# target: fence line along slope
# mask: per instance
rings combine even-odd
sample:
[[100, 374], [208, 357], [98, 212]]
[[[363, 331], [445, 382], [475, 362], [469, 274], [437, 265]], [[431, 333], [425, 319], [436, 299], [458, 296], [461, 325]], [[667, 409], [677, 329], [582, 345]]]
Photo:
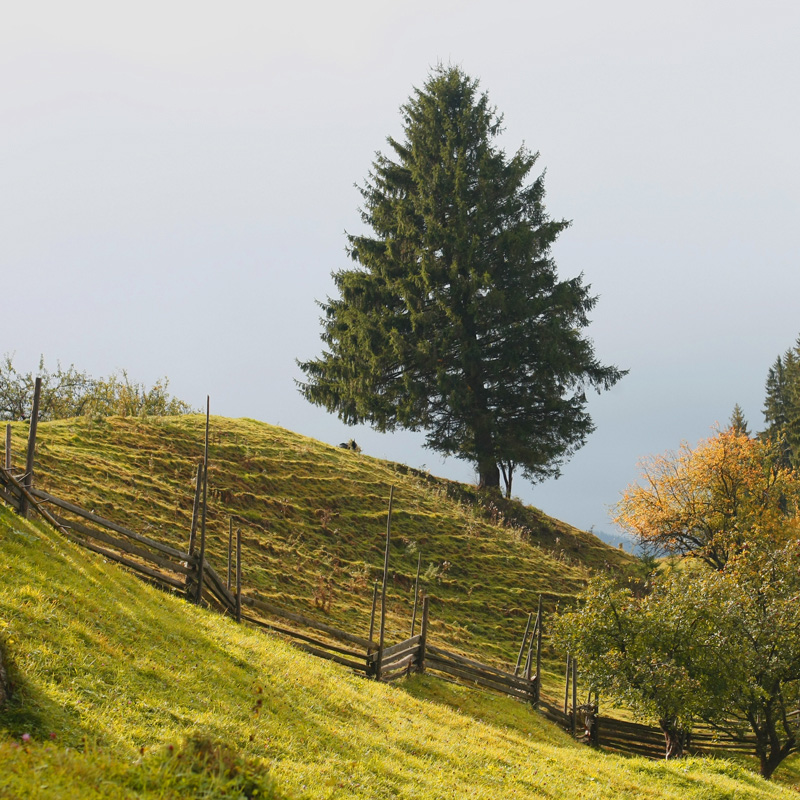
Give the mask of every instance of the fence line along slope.
[[[470, 489], [259, 422], [212, 417], [209, 466], [208, 558], [220, 569], [226, 562], [230, 516], [243, 530], [243, 585], [280, 606], [301, 612], [313, 609], [346, 630], [367, 632], [373, 585], [382, 570], [387, 499], [391, 485], [395, 490], [386, 632], [391, 642], [408, 637], [418, 554], [422, 554], [422, 584], [430, 595], [432, 631], [443, 644], [506, 664], [514, 663], [527, 616], [543, 594], [547, 612], [559, 602], [572, 602], [591, 569], [631, 570], [632, 558], [585, 533], [551, 519], [533, 509], [516, 508], [526, 528], [493, 522], [499, 509], [478, 507], [470, 502]], [[66, 419], [38, 425], [36, 486], [185, 551], [190, 526], [197, 463], [202, 455], [203, 416], [169, 418]], [[16, 423], [12, 440], [15, 463], [23, 455], [28, 426]]]

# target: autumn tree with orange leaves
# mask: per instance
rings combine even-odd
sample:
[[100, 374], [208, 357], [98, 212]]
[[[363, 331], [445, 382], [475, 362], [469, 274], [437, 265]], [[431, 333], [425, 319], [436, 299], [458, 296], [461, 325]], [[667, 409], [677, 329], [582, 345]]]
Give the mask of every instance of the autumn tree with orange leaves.
[[729, 429], [701, 442], [695, 449], [684, 443], [678, 451], [648, 458], [641, 465], [641, 481], [628, 487], [616, 507], [615, 523], [638, 539], [640, 543], [662, 551], [680, 554], [692, 553], [714, 568], [722, 569], [732, 555], [740, 552], [756, 539], [779, 546], [798, 535], [798, 506], [800, 502], [800, 475], [782, 463], [776, 448], [770, 441], [755, 439]]

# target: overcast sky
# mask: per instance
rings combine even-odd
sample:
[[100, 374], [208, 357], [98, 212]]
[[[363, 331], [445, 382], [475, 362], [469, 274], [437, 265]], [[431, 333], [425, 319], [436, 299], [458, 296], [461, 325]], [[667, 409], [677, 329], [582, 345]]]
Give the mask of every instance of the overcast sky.
[[598, 430], [555, 482], [514, 486], [519, 497], [574, 525], [609, 530], [608, 509], [637, 474], [637, 459], [706, 437], [740, 403], [754, 431], [760, 429], [766, 369], [800, 334], [798, 248], [800, 5], [792, 0], [629, 2], [357, 2], [280, 4], [269, 2], [28, 2], [5, 5], [0, 26], [0, 263], [4, 296], [0, 318], [0, 352], [14, 353], [18, 369], [34, 369], [40, 355], [100, 376], [121, 368], [143, 382], [169, 375], [172, 393], [200, 407], [210, 393], [213, 413], [264, 420], [334, 444], [354, 436], [367, 453], [425, 467], [437, 474], [473, 481], [472, 467], [421, 449], [422, 436], [351, 429], [300, 398], [293, 381], [301, 376], [294, 361], [321, 353], [318, 300], [332, 292], [331, 272], [346, 265], [344, 230], [358, 230], [359, 184], [388, 136], [402, 136], [399, 107], [437, 62], [457, 64], [479, 81], [505, 119], [504, 147], [539, 150], [551, 216], [573, 220], [553, 251], [562, 278], [582, 273], [600, 297], [589, 332], [601, 361], [630, 369], [629, 376], [589, 405]]

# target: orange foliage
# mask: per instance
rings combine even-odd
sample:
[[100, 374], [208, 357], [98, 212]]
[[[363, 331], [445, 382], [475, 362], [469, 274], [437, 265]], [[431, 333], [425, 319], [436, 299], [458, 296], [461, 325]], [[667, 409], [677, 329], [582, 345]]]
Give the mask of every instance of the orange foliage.
[[778, 464], [773, 444], [736, 433], [731, 428], [703, 441], [694, 449], [684, 442], [678, 451], [648, 458], [641, 465], [642, 472], [640, 483], [629, 485], [615, 509], [615, 522], [643, 542], [664, 550], [682, 553], [693, 552], [713, 566], [721, 569], [731, 555], [746, 548], [749, 542], [779, 545], [798, 535], [798, 501], [800, 497], [800, 478], [797, 473]]

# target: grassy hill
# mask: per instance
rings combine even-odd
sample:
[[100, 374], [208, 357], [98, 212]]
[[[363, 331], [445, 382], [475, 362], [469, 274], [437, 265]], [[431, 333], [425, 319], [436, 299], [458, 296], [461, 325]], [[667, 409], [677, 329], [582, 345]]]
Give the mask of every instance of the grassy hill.
[[[423, 676], [389, 686], [359, 678], [334, 665], [301, 653], [284, 642], [151, 588], [123, 570], [78, 547], [44, 526], [27, 523], [0, 505], [0, 642], [14, 686], [13, 698], [0, 712], [0, 797], [13, 799], [160, 798], [415, 798], [421, 800], [452, 798], [648, 798], [691, 800], [797, 797], [791, 790], [771, 785], [733, 763], [692, 759], [666, 764], [602, 754], [572, 742], [526, 705]], [[95, 463], [98, 486], [103, 464]]]
[[[209, 560], [221, 572], [226, 563], [229, 519], [232, 514], [243, 520], [243, 584], [287, 609], [312, 614], [355, 633], [368, 633], [373, 584], [382, 571], [389, 487], [395, 486], [388, 616], [388, 641], [400, 641], [409, 635], [418, 554], [422, 555], [423, 582], [431, 598], [431, 636], [439, 643], [500, 663], [514, 663], [528, 614], [544, 594], [546, 614], [559, 603], [571, 603], [591, 570], [634, 571], [637, 560], [585, 533], [517, 503], [481, 503], [470, 488], [324, 443], [261, 422], [212, 417], [209, 462]], [[187, 546], [197, 462], [202, 455], [204, 416], [165, 418], [112, 418], [95, 421], [84, 418], [44, 423], [39, 426], [36, 471], [37, 486], [182, 549]], [[27, 425], [14, 425], [13, 451], [18, 464], [23, 462]], [[550, 662], [544, 679], [557, 695], [561, 680], [560, 663]]]

